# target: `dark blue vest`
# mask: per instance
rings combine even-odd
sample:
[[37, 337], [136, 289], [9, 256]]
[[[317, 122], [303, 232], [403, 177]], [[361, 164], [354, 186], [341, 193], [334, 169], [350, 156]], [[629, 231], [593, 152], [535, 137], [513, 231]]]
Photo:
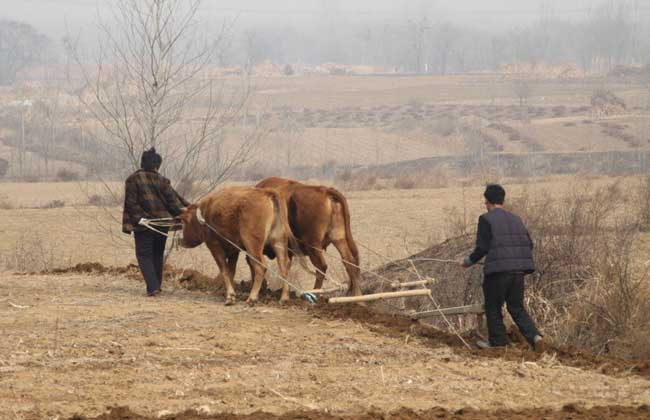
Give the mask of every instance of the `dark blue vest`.
[[535, 268], [532, 251], [533, 246], [527, 229], [519, 217], [501, 208], [497, 208], [483, 215], [490, 225], [492, 237], [489, 250], [486, 257], [484, 271], [485, 274], [490, 274], [504, 272], [522, 272], [530, 274], [535, 271]]

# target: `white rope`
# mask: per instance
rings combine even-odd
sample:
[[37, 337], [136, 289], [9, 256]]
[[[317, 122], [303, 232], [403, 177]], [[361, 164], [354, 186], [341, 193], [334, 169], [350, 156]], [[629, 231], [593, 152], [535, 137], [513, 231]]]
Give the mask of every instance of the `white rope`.
[[197, 219], [201, 225], [207, 226], [208, 228], [218, 236], [243, 253], [249, 258], [273, 274], [283, 282], [294, 289], [299, 292], [300, 296], [305, 296], [310, 303], [314, 303], [317, 297], [313, 294], [305, 291], [301, 288], [294, 285], [278, 273], [272, 268], [267, 266], [253, 256], [245, 250], [219, 232], [206, 221], [198, 207], [196, 213]]
[[169, 238], [169, 233], [163, 232], [157, 228], [169, 228], [182, 226], [181, 222], [175, 221], [178, 219], [172, 218], [166, 218], [150, 219], [142, 218], [139, 223], [140, 225], [145, 227], [157, 233]]
[[166, 237], [169, 237], [169, 234], [162, 231], [158, 229], [152, 224], [150, 220], [144, 218], [140, 220], [139, 224], [157, 233]]

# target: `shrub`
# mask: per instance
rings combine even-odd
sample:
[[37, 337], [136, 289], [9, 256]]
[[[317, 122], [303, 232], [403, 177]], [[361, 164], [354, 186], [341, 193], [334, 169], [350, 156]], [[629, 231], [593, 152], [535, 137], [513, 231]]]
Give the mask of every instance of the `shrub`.
[[124, 200], [123, 195], [119, 194], [116, 195], [108, 193], [103, 195], [99, 194], [93, 194], [88, 196], [88, 200], [87, 204], [91, 206], [104, 207], [114, 207], [122, 205]]
[[54, 268], [57, 261], [63, 262], [63, 258], [59, 253], [58, 248], [47, 243], [39, 233], [34, 231], [28, 231], [21, 234], [11, 249], [3, 255], [3, 266], [7, 269], [22, 272], [34, 272], [50, 270]]
[[648, 353], [632, 355], [625, 343], [629, 343], [631, 331], [641, 328], [639, 314], [648, 312], [650, 308], [647, 298], [641, 291], [646, 281], [645, 273], [637, 273], [633, 268], [634, 251], [638, 244], [637, 221], [625, 199], [626, 193], [617, 182], [592, 191], [587, 184], [577, 185], [568, 195], [558, 198], [546, 193], [538, 195], [537, 201], [525, 195], [511, 202], [511, 207], [526, 221], [535, 242], [535, 255], [538, 271], [529, 278], [529, 300], [531, 311], [546, 333], [559, 343], [577, 346], [598, 352], [607, 352], [640, 357]]
[[76, 181], [80, 179], [80, 177], [78, 173], [69, 169], [61, 168], [61, 169], [57, 171], [57, 179], [60, 181], [67, 182]]
[[394, 187], [398, 189], [412, 189], [416, 187], [416, 180], [414, 177], [406, 176], [400, 176], [395, 179]]
[[0, 209], [5, 210], [10, 210], [14, 208], [13, 204], [9, 201], [9, 198], [5, 195], [0, 195]]
[[291, 76], [295, 74], [295, 72], [293, 68], [290, 64], [286, 64], [284, 67], [283, 72], [285, 76]]
[[37, 175], [33, 174], [29, 174], [21, 177], [20, 180], [23, 182], [32, 183], [36, 183], [41, 182], [41, 178]]
[[65, 202], [62, 200], [53, 200], [40, 207], [44, 209], [49, 209], [62, 208], [65, 206]]
[[9, 167], [9, 163], [7, 160], [0, 158], [0, 178], [4, 177], [7, 173]]
[[444, 137], [448, 137], [456, 131], [457, 124], [454, 118], [448, 117], [443, 117], [436, 120], [433, 125], [433, 129], [434, 133]]

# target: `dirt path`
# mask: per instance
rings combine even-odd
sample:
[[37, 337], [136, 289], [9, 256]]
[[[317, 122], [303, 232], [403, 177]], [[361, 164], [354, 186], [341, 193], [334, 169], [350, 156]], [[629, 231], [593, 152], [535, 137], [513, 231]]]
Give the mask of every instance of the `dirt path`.
[[143, 298], [144, 285], [119, 275], [91, 275], [25, 276], [1, 274], [0, 283], [0, 418], [34, 419], [72, 416], [76, 413], [97, 417], [108, 406], [128, 406], [135, 412], [150, 416], [196, 408], [215, 413], [245, 414], [260, 410], [280, 415], [297, 410], [354, 415], [374, 410], [381, 413], [404, 408], [419, 411], [440, 407], [451, 411], [466, 408], [481, 410], [544, 408], [560, 408], [566, 404], [637, 406], [650, 403], [650, 381], [637, 376], [608, 376], [560, 364], [551, 356], [532, 362], [473, 357], [457, 353], [447, 346], [432, 347], [429, 340], [383, 333], [369, 324], [330, 317], [318, 317], [298, 307], [282, 308], [276, 305], [249, 307], [241, 303], [227, 308], [208, 294], [175, 289], [156, 299]]

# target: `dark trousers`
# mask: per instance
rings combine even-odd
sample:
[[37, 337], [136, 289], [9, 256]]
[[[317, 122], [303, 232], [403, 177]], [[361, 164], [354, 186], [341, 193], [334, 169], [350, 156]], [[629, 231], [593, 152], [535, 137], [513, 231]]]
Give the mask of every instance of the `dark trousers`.
[[[134, 232], [136, 255], [139, 266], [145, 281], [148, 295], [161, 289], [163, 277], [164, 251], [167, 237], [150, 230]], [[166, 229], [159, 230], [166, 232]]]
[[507, 304], [507, 310], [525, 338], [532, 344], [535, 336], [540, 334], [533, 321], [524, 307], [524, 273], [511, 273], [505, 272], [492, 274], [484, 276], [483, 288], [485, 303], [485, 308], [489, 337], [490, 346], [505, 346], [507, 343], [506, 330], [503, 322], [502, 309], [504, 302]]

